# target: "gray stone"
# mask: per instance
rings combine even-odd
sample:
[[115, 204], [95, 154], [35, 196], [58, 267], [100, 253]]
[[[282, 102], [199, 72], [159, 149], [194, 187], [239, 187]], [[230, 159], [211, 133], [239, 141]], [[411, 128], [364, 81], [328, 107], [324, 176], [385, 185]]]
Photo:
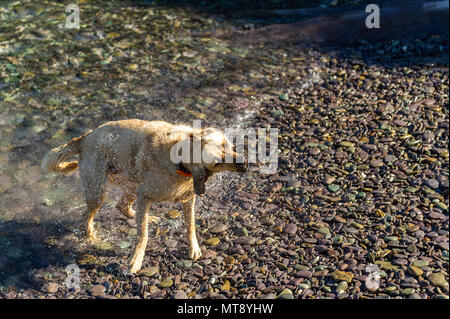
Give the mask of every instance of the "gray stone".
[[429, 279], [434, 286], [440, 287], [446, 289], [448, 289], [448, 285], [449, 285], [448, 281], [445, 279], [445, 275], [442, 273], [434, 273], [430, 275], [428, 279]]
[[224, 224], [221, 223], [217, 224], [210, 229], [210, 232], [213, 233], [220, 233], [226, 230], [227, 230], [228, 227]]
[[248, 236], [240, 236], [242, 237], [238, 237], [235, 241], [236, 244], [247, 245], [253, 245], [255, 242], [256, 241], [255, 238]]
[[296, 233], [298, 229], [297, 225], [292, 223], [286, 225], [284, 231], [289, 234], [296, 234]]
[[175, 291], [175, 292], [173, 296], [174, 299], [188, 299], [188, 298], [187, 294], [184, 291], [179, 290]]
[[51, 282], [43, 285], [42, 290], [43, 292], [52, 293], [52, 294], [57, 292], [59, 288], [59, 285], [57, 283]]
[[102, 284], [98, 284], [93, 286], [88, 289], [89, 294], [93, 296], [97, 296], [104, 295], [106, 290], [105, 286], [101, 285]]

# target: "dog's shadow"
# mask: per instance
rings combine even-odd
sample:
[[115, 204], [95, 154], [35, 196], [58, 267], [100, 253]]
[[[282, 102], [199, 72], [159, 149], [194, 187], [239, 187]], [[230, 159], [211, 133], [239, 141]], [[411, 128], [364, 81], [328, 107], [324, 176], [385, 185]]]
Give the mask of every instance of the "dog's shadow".
[[[56, 241], [63, 236], [71, 231], [67, 225], [61, 224], [25, 222], [12, 220], [10, 221], [0, 222], [0, 290], [13, 285], [19, 288], [32, 288], [36, 289], [40, 284], [32, 274], [40, 270], [46, 271], [47, 268], [53, 266], [57, 267], [67, 264], [67, 254], [65, 254], [64, 249], [52, 243], [52, 239]], [[49, 276], [53, 276], [50, 272]]]

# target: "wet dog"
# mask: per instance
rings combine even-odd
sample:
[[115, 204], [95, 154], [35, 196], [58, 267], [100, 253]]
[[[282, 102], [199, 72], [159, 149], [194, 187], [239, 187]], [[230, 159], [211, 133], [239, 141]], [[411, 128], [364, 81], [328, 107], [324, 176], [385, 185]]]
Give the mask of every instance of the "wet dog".
[[[195, 226], [195, 203], [196, 195], [204, 195], [206, 182], [212, 174], [223, 171], [246, 172], [245, 164], [238, 162], [239, 155], [235, 153], [233, 144], [219, 131], [213, 128], [195, 129], [187, 126], [175, 125], [161, 121], [145, 121], [133, 119], [105, 123], [94, 130], [90, 131], [47, 153], [42, 162], [42, 168], [47, 171], [67, 174], [79, 168], [80, 179], [87, 207], [86, 214], [85, 234], [89, 240], [96, 240], [93, 220], [103, 203], [107, 181], [122, 188], [125, 192], [116, 207], [121, 213], [130, 218], [136, 217], [137, 227], [137, 241], [130, 263], [130, 273], [137, 273], [141, 268], [148, 239], [148, 223], [158, 221], [157, 217], [149, 215], [152, 202], [171, 201], [181, 202], [190, 246], [190, 258], [196, 260], [202, 255], [197, 240]], [[65, 161], [71, 156], [79, 154], [79, 161]], [[136, 200], [136, 213], [131, 207]], [[194, 157], [200, 152], [202, 156]], [[175, 161], [174, 157], [181, 159]]]

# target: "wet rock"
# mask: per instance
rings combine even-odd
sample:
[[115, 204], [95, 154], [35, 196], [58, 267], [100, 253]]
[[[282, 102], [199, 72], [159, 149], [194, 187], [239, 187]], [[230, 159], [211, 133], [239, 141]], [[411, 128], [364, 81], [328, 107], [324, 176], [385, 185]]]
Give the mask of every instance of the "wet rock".
[[334, 176], [326, 176], [324, 180], [324, 184], [329, 185], [333, 183], [336, 179]]
[[438, 212], [432, 211], [433, 212], [429, 213], [429, 217], [431, 217], [433, 219], [444, 219], [447, 217], [443, 214]]
[[333, 193], [338, 191], [340, 188], [340, 186], [336, 184], [330, 184], [332, 185], [328, 185], [328, 187], [327, 187], [329, 191]]
[[339, 282], [341, 281], [345, 281], [349, 283], [351, 282], [354, 276], [355, 275], [349, 272], [339, 271], [334, 271], [331, 275], [335, 281]]
[[341, 294], [345, 292], [347, 290], [348, 286], [348, 285], [347, 281], [341, 281], [338, 285], [337, 289], [336, 287], [336, 292], [337, 294]]
[[330, 235], [331, 233], [329, 228], [327, 227], [320, 227], [318, 230], [319, 233], [325, 235]]
[[412, 265], [415, 265], [413, 266], [421, 268], [429, 266], [429, 261], [427, 260], [417, 260], [412, 263]]
[[104, 241], [101, 241], [94, 244], [95, 248], [101, 250], [113, 250], [113, 247], [112, 243]]
[[411, 275], [415, 277], [419, 277], [422, 276], [423, 272], [424, 271], [420, 268], [413, 265], [411, 265], [410, 267], [409, 265], [408, 271]]
[[87, 290], [90, 295], [95, 296], [100, 296], [105, 294], [105, 290], [106, 290], [105, 286], [101, 285], [102, 284], [98, 284], [91, 287]]
[[0, 193], [8, 189], [12, 186], [12, 181], [10, 177], [8, 175], [4, 174], [0, 174]]
[[287, 288], [281, 291], [277, 297], [277, 299], [294, 299], [294, 297], [291, 290]]
[[235, 263], [236, 260], [235, 259], [233, 256], [228, 256], [226, 257], [225, 257], [223, 261], [224, 261], [225, 264], [231, 264], [231, 265]]
[[376, 168], [383, 166], [383, 161], [382, 161], [378, 159], [374, 159], [369, 162], [371, 167]]
[[186, 293], [186, 292], [179, 290], [178, 290], [174, 292], [173, 297], [175, 299], [188, 299], [188, 297]]
[[246, 227], [239, 227], [234, 230], [235, 235], [240, 236], [248, 236], [248, 231]]
[[81, 256], [77, 259], [78, 264], [83, 265], [93, 264], [97, 264], [98, 262], [98, 258], [93, 255], [89, 254], [85, 254]]
[[295, 234], [296, 234], [298, 228], [296, 224], [290, 223], [286, 225], [284, 229], [285, 232], [292, 235]]
[[218, 245], [220, 243], [220, 239], [216, 237], [214, 237], [209, 239], [204, 242], [205, 245], [214, 247]]
[[173, 280], [171, 278], [167, 278], [163, 280], [159, 283], [158, 287], [162, 289], [163, 288], [168, 288], [172, 286], [173, 284]]
[[105, 268], [106, 272], [110, 273], [114, 273], [118, 271], [119, 271], [120, 267], [120, 264], [115, 262], [113, 263], [108, 264]]
[[219, 223], [217, 224], [210, 229], [210, 232], [213, 233], [220, 233], [226, 231], [228, 227], [224, 224]]
[[226, 280], [225, 281], [221, 288], [222, 291], [229, 291], [231, 287], [230, 281]]
[[411, 288], [406, 288], [402, 290], [401, 291], [401, 295], [405, 296], [409, 296], [415, 293], [415, 289]]
[[435, 179], [428, 179], [426, 183], [428, 186], [434, 189], [440, 188], [439, 187], [439, 182]]
[[171, 210], [169, 210], [167, 214], [169, 217], [170, 218], [175, 219], [179, 217], [180, 217], [181, 214], [180, 211], [173, 209]]
[[242, 245], [252, 245], [256, 242], [255, 238], [248, 236], [240, 236], [242, 237], [238, 237], [235, 241], [235, 243]]
[[44, 284], [41, 290], [44, 292], [53, 294], [58, 292], [59, 286], [57, 283], [51, 282], [49, 283]]
[[139, 272], [139, 274], [144, 276], [151, 277], [155, 275], [159, 272], [159, 268], [157, 267], [147, 267], [143, 269]]
[[311, 278], [313, 274], [311, 274], [313, 273], [307, 270], [301, 270], [297, 272], [296, 271], [296, 276], [303, 278]]
[[445, 275], [442, 273], [434, 273], [430, 275], [428, 279], [429, 279], [434, 286], [443, 288], [444, 289], [448, 290], [449, 283], [448, 282], [445, 278]]

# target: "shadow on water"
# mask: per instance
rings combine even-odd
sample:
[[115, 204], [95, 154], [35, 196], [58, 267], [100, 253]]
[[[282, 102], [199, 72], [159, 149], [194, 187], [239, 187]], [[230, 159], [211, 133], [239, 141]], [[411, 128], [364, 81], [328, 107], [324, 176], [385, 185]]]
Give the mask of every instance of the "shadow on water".
[[[187, 0], [183, 1], [177, 0], [132, 0], [136, 5], [143, 6], [156, 5], [172, 7], [181, 7], [188, 8], [197, 12], [211, 15], [215, 15], [220, 19], [236, 22], [244, 28], [250, 28], [255, 25], [264, 25], [278, 23], [288, 23], [301, 20], [312, 16], [316, 16], [318, 11], [322, 13], [344, 9], [365, 3], [370, 3], [370, 0], [341, 1], [338, 3], [339, 9], [329, 4], [334, 1], [328, 0], [266, 0], [262, 1], [254, 0], [247, 1], [239, 0], [215, 0], [211, 1], [197, 0]], [[380, 0], [376, 3], [383, 4], [397, 0]]]
[[0, 288], [2, 288], [14, 285], [19, 288], [38, 288], [40, 282], [33, 274], [37, 271], [51, 267], [66, 266], [70, 261], [63, 248], [55, 245], [55, 241], [59, 239], [70, 232], [69, 228], [65, 224], [21, 222], [15, 221], [7, 221], [5, 222], [0, 222], [0, 250], [2, 253], [0, 257]]
[[386, 67], [425, 64], [448, 65], [448, 14], [449, 10], [448, 1], [434, 0], [377, 1], [380, 11], [380, 28], [370, 28], [366, 27], [366, 7], [371, 1], [356, 1], [351, 5], [341, 1], [338, 7], [331, 7], [317, 2], [299, 0], [282, 2], [272, 1], [252, 2], [236, 0], [232, 1], [212, 1], [207, 3], [203, 1], [149, 1], [135, 0], [135, 4], [143, 6], [154, 5], [189, 8], [196, 12], [204, 13], [213, 17], [218, 21], [226, 21], [235, 26], [234, 30], [228, 29], [224, 31], [210, 30], [219, 38], [227, 41], [234, 46], [246, 47], [251, 51], [284, 49], [303, 50], [311, 49], [327, 54], [331, 53], [340, 58], [358, 59], [369, 65], [381, 65]]

